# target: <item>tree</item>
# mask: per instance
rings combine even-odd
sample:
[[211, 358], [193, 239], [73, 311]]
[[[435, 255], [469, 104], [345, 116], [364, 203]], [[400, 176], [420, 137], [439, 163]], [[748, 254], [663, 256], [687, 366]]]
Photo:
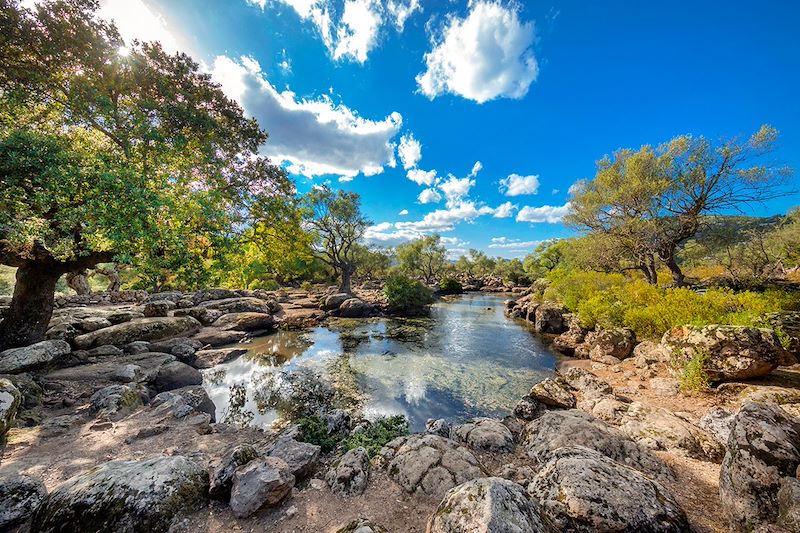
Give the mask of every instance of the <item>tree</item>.
[[564, 249], [567, 245], [567, 241], [561, 240], [541, 242], [532, 253], [525, 257], [523, 261], [523, 267], [525, 272], [529, 278], [534, 280], [543, 277], [560, 266], [563, 263], [565, 254]]
[[314, 236], [313, 247], [315, 254], [319, 259], [332, 268], [337, 276], [341, 276], [340, 290], [347, 293], [351, 292], [351, 279], [357, 267], [358, 242], [371, 222], [360, 210], [360, 196], [355, 192], [333, 191], [327, 186], [311, 189], [304, 199], [307, 223]]
[[446, 252], [445, 246], [441, 244], [441, 238], [438, 234], [422, 237], [413, 241], [399, 245], [396, 249], [397, 258], [400, 269], [410, 275], [419, 276], [428, 284], [433, 283], [444, 271], [447, 265]]
[[392, 262], [393, 257], [391, 251], [383, 248], [374, 247], [370, 247], [362, 245], [357, 245], [355, 251], [355, 259], [360, 272], [361, 279], [371, 280], [385, 278]]
[[656, 148], [644, 146], [637, 151], [624, 149], [598, 162], [598, 171], [593, 179], [585, 182], [571, 200], [572, 212], [565, 220], [574, 226], [587, 230], [592, 234], [605, 234], [613, 239], [617, 248], [637, 268], [644, 272], [649, 282], [656, 283], [655, 263], [658, 259], [671, 271], [676, 286], [684, 285], [685, 278], [676, 258], [678, 247], [696, 234], [706, 216], [721, 214], [786, 194], [785, 185], [793, 170], [768, 160], [779, 132], [765, 124], [747, 140], [732, 139], [715, 144], [704, 138], [681, 135]]
[[52, 313], [55, 284], [61, 275], [115, 260], [131, 264], [154, 258], [166, 261], [184, 257], [207, 259], [214, 247], [230, 242], [259, 212], [276, 205], [275, 198], [289, 198], [295, 191], [286, 174], [256, 152], [268, 137], [186, 54], [167, 55], [158, 43], [127, 42], [127, 55], [118, 53], [124, 44], [115, 26], [96, 17], [97, 2], [90, 0], [60, 0], [39, 4], [34, 12], [6, 0], [0, 3], [0, 178], [0, 263], [18, 268], [12, 302], [0, 323], [0, 349], [42, 340]]

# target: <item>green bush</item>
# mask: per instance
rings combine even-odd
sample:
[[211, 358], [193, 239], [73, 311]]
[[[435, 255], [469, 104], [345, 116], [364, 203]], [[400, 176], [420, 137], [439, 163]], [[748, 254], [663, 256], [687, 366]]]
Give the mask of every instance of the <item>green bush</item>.
[[680, 379], [680, 390], [683, 392], [701, 391], [709, 388], [709, 379], [705, 368], [708, 358], [708, 354], [704, 352], [697, 352], [692, 359], [684, 365]]
[[306, 280], [301, 283], [300, 286], [301, 289], [307, 292], [311, 290], [312, 289], [312, 285], [311, 282]]
[[13, 291], [13, 287], [11, 283], [8, 281], [4, 279], [0, 279], [0, 296], [11, 295]]
[[370, 458], [375, 457], [386, 444], [395, 438], [409, 434], [409, 427], [408, 422], [402, 414], [378, 419], [363, 431], [352, 434], [349, 438], [344, 441], [345, 448], [349, 450], [360, 447], [365, 448]]
[[327, 453], [334, 449], [341, 440], [341, 436], [337, 434], [330, 434], [328, 431], [327, 422], [319, 416], [313, 415], [298, 419], [298, 423], [301, 431], [301, 441], [313, 444], [320, 446], [323, 452]]
[[267, 279], [263, 280], [258, 280], [253, 282], [250, 287], [254, 290], [259, 289], [269, 291], [274, 291], [280, 289], [280, 286], [276, 280], [272, 279]]
[[407, 311], [414, 310], [418, 310], [434, 302], [433, 292], [420, 282], [401, 275], [393, 275], [388, 278], [385, 284], [384, 293], [388, 300], [390, 306]]
[[463, 288], [460, 282], [452, 278], [445, 278], [440, 281], [439, 285], [439, 289], [441, 293], [448, 294], [459, 294], [463, 292]]

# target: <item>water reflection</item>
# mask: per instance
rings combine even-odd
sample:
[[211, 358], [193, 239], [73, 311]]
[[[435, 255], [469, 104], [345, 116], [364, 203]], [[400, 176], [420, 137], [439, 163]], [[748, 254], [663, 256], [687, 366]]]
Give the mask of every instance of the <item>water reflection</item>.
[[536, 382], [552, 372], [554, 359], [542, 344], [520, 323], [506, 319], [503, 314], [502, 297], [496, 295], [470, 294], [435, 304], [429, 318], [409, 319], [334, 320], [327, 325], [302, 332], [283, 331], [253, 341], [244, 356], [204, 372], [204, 384], [216, 406], [218, 419], [236, 423], [268, 425], [279, 417], [295, 416], [325, 403], [358, 409], [368, 418], [402, 413], [409, 418], [413, 430], [421, 430], [427, 418], [462, 419], [478, 415], [501, 416], [508, 413], [519, 398]]

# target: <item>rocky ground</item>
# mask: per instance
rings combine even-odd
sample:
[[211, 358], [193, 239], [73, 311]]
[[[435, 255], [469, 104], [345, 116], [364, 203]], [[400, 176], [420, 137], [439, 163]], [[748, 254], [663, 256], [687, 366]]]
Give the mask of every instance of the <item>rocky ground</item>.
[[[318, 446], [300, 441], [297, 426], [272, 431], [236, 427], [214, 421], [214, 407], [202, 388], [200, 370], [242, 353], [236, 348], [218, 348], [279, 327], [306, 327], [331, 315], [360, 317], [381, 313], [384, 305], [376, 288], [366, 288], [356, 297], [334, 293], [221, 291], [99, 298], [96, 302], [62, 301], [44, 343], [0, 353], [0, 431], [7, 439], [0, 452], [0, 531], [344, 531], [373, 532], [547, 531], [800, 531], [800, 373], [792, 345], [788, 351], [771, 330], [717, 328], [677, 328], [658, 342], [638, 342], [629, 330], [584, 331], [563, 309], [522, 297], [508, 303], [509, 314], [523, 320], [565, 354], [556, 376], [535, 385], [505, 420], [478, 419], [459, 424], [444, 420], [429, 421], [427, 433], [398, 437], [370, 459], [363, 448], [323, 453]], [[675, 361], [701, 347], [709, 354], [708, 369], [721, 385], [705, 392], [681, 393]], [[365, 430], [366, 423], [334, 410], [323, 414], [330, 434], [344, 435]]]

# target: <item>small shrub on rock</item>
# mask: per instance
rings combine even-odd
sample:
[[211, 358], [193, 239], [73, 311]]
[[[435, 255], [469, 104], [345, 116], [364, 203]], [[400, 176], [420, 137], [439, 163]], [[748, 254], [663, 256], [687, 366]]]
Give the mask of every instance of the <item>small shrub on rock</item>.
[[320, 446], [323, 452], [326, 453], [334, 449], [340, 441], [340, 436], [337, 434], [329, 434], [328, 429], [327, 422], [319, 416], [313, 415], [299, 419], [298, 424], [301, 430], [301, 441]]
[[396, 275], [388, 278], [384, 288], [384, 293], [391, 307], [404, 311], [418, 311], [433, 303], [433, 292], [420, 282], [401, 275]]
[[363, 447], [367, 452], [370, 458], [375, 457], [386, 444], [398, 437], [407, 435], [409, 432], [409, 423], [403, 415], [396, 415], [390, 417], [380, 418], [362, 431], [353, 433], [344, 443], [347, 450]]
[[704, 367], [708, 359], [708, 354], [704, 352], [698, 352], [684, 365], [680, 379], [680, 391], [685, 392], [700, 391], [708, 389], [709, 385], [709, 379]]
[[439, 289], [441, 293], [446, 294], [459, 294], [463, 292], [463, 288], [460, 282], [452, 278], [445, 278], [440, 281], [439, 285]]

